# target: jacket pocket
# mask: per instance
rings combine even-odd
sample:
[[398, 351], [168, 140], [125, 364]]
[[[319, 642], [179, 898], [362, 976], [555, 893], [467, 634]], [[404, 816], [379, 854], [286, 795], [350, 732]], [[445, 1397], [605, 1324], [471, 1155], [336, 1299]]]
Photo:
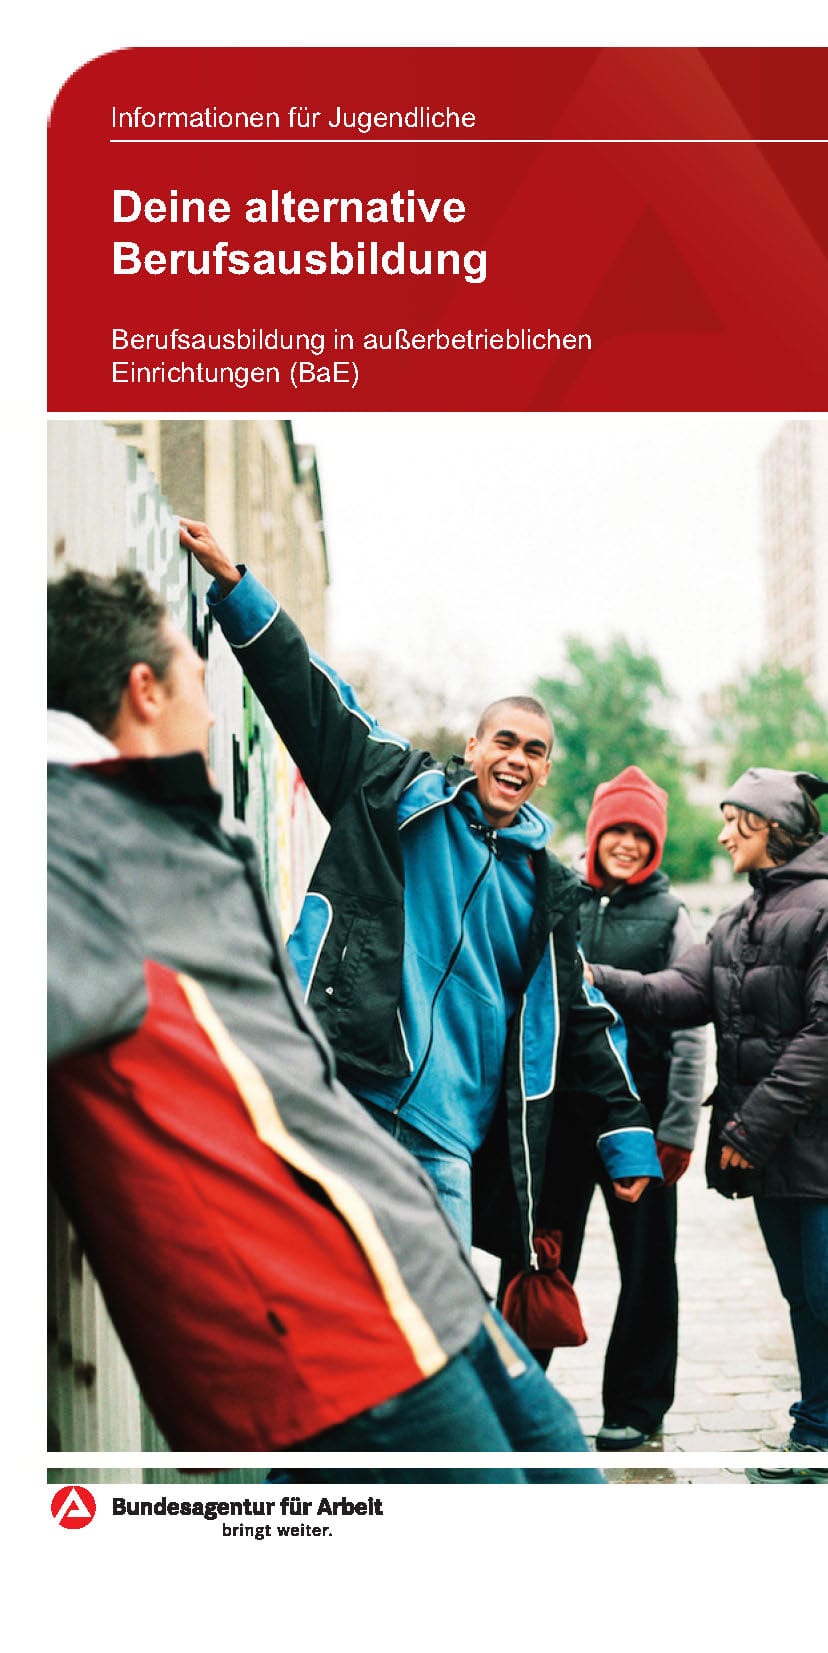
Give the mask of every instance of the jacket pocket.
[[356, 914], [344, 930], [338, 958], [332, 962], [332, 972], [325, 991], [335, 1004], [344, 1008], [351, 1005], [361, 983], [366, 986], [371, 970], [370, 957], [372, 933], [377, 925], [376, 916]]

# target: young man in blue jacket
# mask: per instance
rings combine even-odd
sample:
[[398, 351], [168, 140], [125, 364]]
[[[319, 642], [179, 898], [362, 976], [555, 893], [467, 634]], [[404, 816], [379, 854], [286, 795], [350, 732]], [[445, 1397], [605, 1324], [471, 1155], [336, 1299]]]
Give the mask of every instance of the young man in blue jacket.
[[289, 947], [309, 1004], [316, 1011], [334, 1048], [340, 1077], [373, 1115], [428, 1171], [464, 1242], [535, 1265], [534, 1232], [555, 1089], [565, 1076], [567, 1089], [601, 1100], [597, 1145], [618, 1197], [633, 1203], [660, 1169], [650, 1125], [627, 1068], [623, 1025], [599, 993], [585, 982], [576, 940], [580, 880], [545, 849], [552, 825], [529, 801], [549, 772], [553, 734], [550, 719], [538, 701], [512, 696], [489, 705], [466, 746], [465, 762], [446, 766], [379, 727], [333, 670], [310, 652], [299, 630], [253, 575], [227, 558], [205, 524], [182, 518], [181, 540], [213, 580], [207, 603], [331, 828]]

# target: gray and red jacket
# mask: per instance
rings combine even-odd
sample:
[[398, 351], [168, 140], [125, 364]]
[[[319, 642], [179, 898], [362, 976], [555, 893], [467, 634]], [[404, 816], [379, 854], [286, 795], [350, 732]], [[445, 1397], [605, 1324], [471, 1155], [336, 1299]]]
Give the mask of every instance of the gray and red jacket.
[[303, 998], [272, 922], [250, 839], [225, 832], [202, 758], [188, 754], [177, 758], [105, 761], [84, 769], [52, 764], [49, 771], [49, 903], [50, 1163], [52, 1178], [81, 1239], [148, 1404], [171, 1446], [180, 1449], [264, 1450], [290, 1445], [402, 1392], [438, 1370], [476, 1334], [487, 1302], [426, 1177], [335, 1079], [329, 1048]]

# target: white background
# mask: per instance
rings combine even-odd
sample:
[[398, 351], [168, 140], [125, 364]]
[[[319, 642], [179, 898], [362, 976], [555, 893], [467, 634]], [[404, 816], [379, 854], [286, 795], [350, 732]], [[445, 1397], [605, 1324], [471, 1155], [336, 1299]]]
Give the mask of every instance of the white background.
[[353, 650], [371, 650], [446, 688], [474, 719], [462, 725], [469, 733], [481, 707], [504, 693], [532, 691], [536, 677], [561, 670], [566, 635], [578, 633], [602, 650], [617, 633], [658, 658], [666, 682], [677, 694], [678, 730], [691, 739], [699, 723], [699, 695], [758, 666], [763, 641], [759, 459], [782, 422], [766, 415], [517, 413], [353, 415], [309, 413], [293, 419], [294, 433], [317, 449], [331, 578], [329, 652], [336, 667]]
[[10, 461], [4, 493], [6, 636], [2, 653], [6, 791], [4, 813], [6, 1136], [7, 1377], [4, 1523], [15, 1598], [4, 1614], [17, 1642], [38, 1645], [47, 1637], [63, 1648], [220, 1647], [238, 1644], [321, 1647], [482, 1647], [526, 1640], [587, 1649], [652, 1643], [774, 1646], [824, 1634], [824, 1531], [812, 1494], [769, 1494], [749, 1487], [570, 1489], [385, 1489], [388, 1513], [381, 1527], [336, 1535], [321, 1557], [314, 1540], [279, 1549], [243, 1541], [216, 1562], [216, 1541], [187, 1525], [171, 1533], [155, 1520], [125, 1541], [106, 1520], [73, 1534], [53, 1526], [43, 1474], [42, 1175], [41, 959], [42, 955], [40, 733], [35, 684], [41, 669], [43, 502], [44, 152], [47, 111], [62, 79], [90, 56], [129, 45], [430, 44], [824, 44], [827, 25], [810, 4], [757, 5], [711, 0], [682, 9], [605, 2], [582, 9], [512, 4], [488, 24], [486, 11], [427, 0], [407, 20], [374, 6], [318, 4], [282, 17], [276, 8], [235, 4], [209, 18], [204, 7], [147, 0], [139, 7], [72, 6], [48, 12], [18, 9], [6, 28], [4, 79], [6, 235], [4, 453]]

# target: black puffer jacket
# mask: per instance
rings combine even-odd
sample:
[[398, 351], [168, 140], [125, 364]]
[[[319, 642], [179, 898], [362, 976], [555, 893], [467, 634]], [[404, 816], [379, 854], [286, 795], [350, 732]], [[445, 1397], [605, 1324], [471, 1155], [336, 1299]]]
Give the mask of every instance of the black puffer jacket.
[[[689, 950], [672, 968], [649, 976], [595, 965], [595, 981], [623, 1014], [669, 1026], [694, 1026], [713, 1019], [717, 1036], [718, 1080], [713, 1098], [707, 1169], [708, 1183], [726, 1196], [768, 1195], [828, 1199], [828, 837], [822, 836], [807, 850], [783, 866], [752, 873], [750, 897], [716, 921], [705, 944]], [[719, 1169], [722, 1142], [735, 1146], [754, 1166], [752, 1171]]]

